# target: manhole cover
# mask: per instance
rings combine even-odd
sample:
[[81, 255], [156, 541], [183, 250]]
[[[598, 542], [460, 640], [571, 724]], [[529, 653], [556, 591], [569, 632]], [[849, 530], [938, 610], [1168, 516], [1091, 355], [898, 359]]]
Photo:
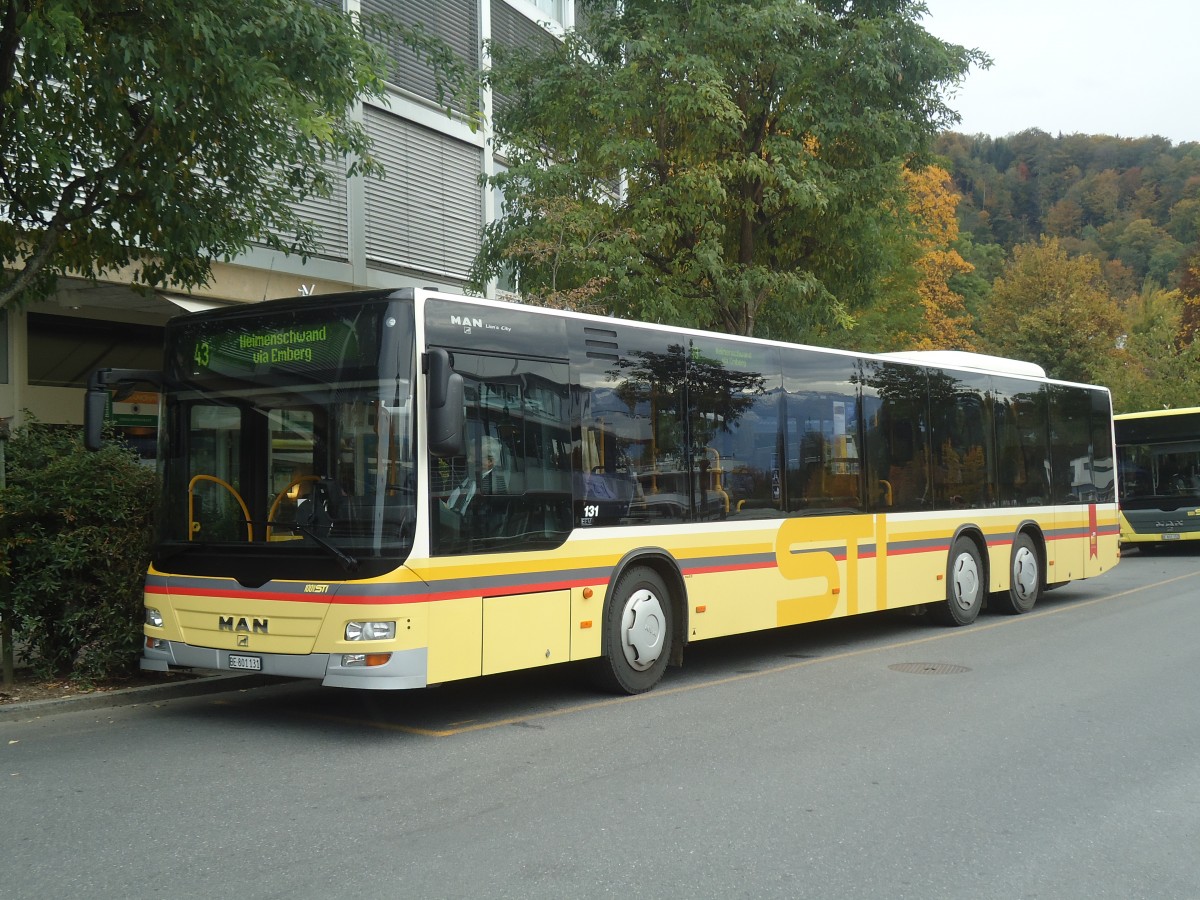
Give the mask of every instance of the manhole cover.
[[915, 674], [959, 674], [971, 671], [969, 667], [959, 665], [939, 663], [902, 663], [888, 666], [893, 671]]

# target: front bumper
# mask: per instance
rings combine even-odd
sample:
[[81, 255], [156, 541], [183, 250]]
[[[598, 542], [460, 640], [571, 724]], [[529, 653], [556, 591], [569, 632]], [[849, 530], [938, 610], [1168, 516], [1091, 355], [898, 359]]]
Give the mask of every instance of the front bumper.
[[[140, 669], [154, 671], [167, 671], [172, 667], [199, 668], [319, 680], [326, 686], [364, 689], [391, 690], [422, 688], [428, 685], [428, 654], [426, 648], [392, 651], [390, 660], [381, 666], [341, 666], [342, 654], [314, 654], [298, 655], [267, 653], [251, 653], [193, 646], [179, 641], [162, 641], [162, 646], [156, 648], [144, 647]], [[229, 660], [231, 654], [235, 656], [249, 656], [261, 660], [261, 669], [251, 670], [230, 667]]]

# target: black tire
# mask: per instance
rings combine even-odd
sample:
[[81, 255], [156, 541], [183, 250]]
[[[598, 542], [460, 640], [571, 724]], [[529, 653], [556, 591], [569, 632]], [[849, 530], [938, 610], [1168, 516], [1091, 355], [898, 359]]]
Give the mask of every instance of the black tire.
[[673, 639], [674, 617], [670, 594], [662, 578], [650, 568], [635, 567], [626, 571], [615, 584], [606, 601], [602, 642], [602, 655], [597, 668], [597, 681], [603, 689], [617, 693], [636, 694], [651, 690], [662, 677], [670, 657]]
[[1013, 615], [1026, 613], [1033, 609], [1042, 592], [1042, 570], [1040, 558], [1033, 540], [1026, 534], [1022, 533], [1014, 540], [1010, 560], [1010, 585], [1008, 591], [995, 593], [991, 599], [997, 610], [1004, 613]]
[[982, 607], [985, 591], [984, 572], [979, 552], [975, 543], [968, 538], [960, 536], [954, 541], [948, 558], [946, 578], [946, 600], [929, 607], [930, 618], [938, 624], [950, 626], [962, 626], [970, 624], [977, 618]]

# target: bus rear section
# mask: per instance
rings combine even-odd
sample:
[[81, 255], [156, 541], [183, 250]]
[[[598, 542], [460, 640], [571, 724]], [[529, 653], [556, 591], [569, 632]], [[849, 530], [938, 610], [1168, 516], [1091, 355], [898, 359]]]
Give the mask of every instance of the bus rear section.
[[1119, 470], [1121, 543], [1148, 550], [1166, 545], [1200, 541], [1200, 407], [1120, 414], [1114, 417]]

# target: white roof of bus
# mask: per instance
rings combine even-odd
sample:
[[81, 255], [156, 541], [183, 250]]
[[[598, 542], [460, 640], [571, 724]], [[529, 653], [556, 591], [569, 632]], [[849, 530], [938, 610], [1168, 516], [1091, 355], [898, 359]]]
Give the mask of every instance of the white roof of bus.
[[[780, 341], [704, 332], [699, 330], [626, 319], [615, 319], [627, 324], [680, 334], [691, 334], [700, 337], [718, 338], [766, 345], [795, 346], [822, 352], [849, 356], [874, 358], [949, 369], [972, 370], [994, 374], [1014, 375], [1045, 380], [1048, 376], [1042, 366], [1030, 362], [985, 354], [953, 350], [908, 351], [878, 354], [869, 354], [835, 348], [801, 344], [786, 344]], [[435, 295], [441, 298], [500, 308], [516, 305], [529, 312], [600, 322], [611, 322], [615, 318], [573, 311], [558, 310], [523, 304], [518, 300], [491, 299], [444, 292], [433, 288], [424, 288], [422, 293]]]

